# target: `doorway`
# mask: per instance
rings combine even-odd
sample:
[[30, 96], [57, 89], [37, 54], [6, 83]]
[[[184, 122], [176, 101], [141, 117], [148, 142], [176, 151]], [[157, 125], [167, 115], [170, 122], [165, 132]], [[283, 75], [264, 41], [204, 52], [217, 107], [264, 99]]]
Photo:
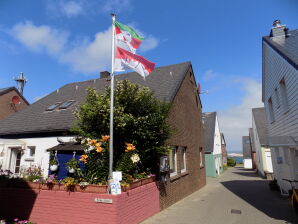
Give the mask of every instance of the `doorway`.
[[9, 165], [9, 170], [14, 173], [17, 174], [21, 173], [20, 172], [21, 162], [22, 153], [21, 148], [11, 148], [10, 160]]

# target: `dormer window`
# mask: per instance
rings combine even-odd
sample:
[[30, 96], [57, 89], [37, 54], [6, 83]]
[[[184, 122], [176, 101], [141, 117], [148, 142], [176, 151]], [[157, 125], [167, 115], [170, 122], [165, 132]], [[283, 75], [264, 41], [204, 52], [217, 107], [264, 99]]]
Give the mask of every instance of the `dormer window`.
[[54, 104], [53, 104], [46, 109], [46, 111], [52, 111], [58, 107], [61, 103], [62, 102], [58, 102]]
[[74, 100], [70, 100], [66, 102], [65, 102], [59, 106], [59, 109], [66, 109], [74, 103]]

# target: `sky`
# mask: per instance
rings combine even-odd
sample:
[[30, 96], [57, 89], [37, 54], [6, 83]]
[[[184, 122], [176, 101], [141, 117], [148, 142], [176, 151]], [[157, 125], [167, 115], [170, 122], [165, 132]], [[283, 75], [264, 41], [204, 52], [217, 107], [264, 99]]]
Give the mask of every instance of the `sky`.
[[291, 29], [298, 29], [298, 2], [294, 0], [252, 0], [248, 1], [240, 0], [227, 0], [223, 1], [209, 0], [189, 0], [183, 1], [174, 0], [152, 1], [136, 0], [31, 0], [22, 1], [16, 0], [0, 0], [0, 88], [15, 86], [13, 78], [23, 71], [28, 81], [24, 90], [24, 95], [31, 104], [67, 83], [99, 78], [99, 71], [110, 70], [111, 53], [111, 12], [116, 13], [117, 21], [131, 26], [146, 37], [137, 53], [156, 63], [156, 67], [191, 61], [194, 70], [196, 81], [199, 82], [203, 91], [208, 91], [208, 94], [200, 94], [203, 112], [217, 111], [220, 128], [226, 139], [228, 152], [237, 151], [242, 151], [242, 142], [241, 136], [248, 135], [248, 129], [251, 125], [251, 108], [264, 106], [261, 100], [262, 52], [262, 36], [268, 36], [274, 19], [279, 19]]

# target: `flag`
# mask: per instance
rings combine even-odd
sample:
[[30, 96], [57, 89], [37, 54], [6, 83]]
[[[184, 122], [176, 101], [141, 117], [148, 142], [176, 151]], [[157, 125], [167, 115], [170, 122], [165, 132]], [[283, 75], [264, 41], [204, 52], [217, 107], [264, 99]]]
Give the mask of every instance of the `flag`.
[[138, 35], [132, 28], [120, 23], [115, 21], [114, 23], [115, 27], [116, 41], [116, 48], [114, 64], [114, 71], [121, 72], [119, 71], [124, 71], [128, 69], [132, 69], [143, 77], [145, 78], [151, 72], [154, 70], [155, 63], [149, 61], [143, 57], [136, 54], [136, 51], [139, 46], [144, 38]]
[[[135, 30], [130, 27], [115, 21], [115, 30], [117, 43], [121, 45], [121, 43], [122, 43], [126, 44], [130, 51], [135, 53], [137, 48], [139, 47], [141, 43], [144, 38], [138, 35]], [[123, 48], [125, 48], [124, 46]]]
[[121, 47], [117, 47], [116, 49], [115, 62], [115, 71], [124, 71], [128, 69], [131, 69], [140, 74], [144, 78], [149, 75], [149, 73], [153, 71], [154, 69], [155, 63], [153, 63], [144, 58], [144, 57], [134, 54], [133, 53], [123, 49]]

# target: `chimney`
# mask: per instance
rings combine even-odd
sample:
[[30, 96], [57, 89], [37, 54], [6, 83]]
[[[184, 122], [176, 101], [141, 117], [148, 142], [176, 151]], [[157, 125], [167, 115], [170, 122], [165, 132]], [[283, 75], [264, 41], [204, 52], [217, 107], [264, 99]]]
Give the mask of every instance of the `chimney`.
[[273, 26], [270, 33], [270, 37], [286, 37], [290, 36], [288, 34], [288, 27], [287, 29], [286, 25], [281, 25], [281, 21], [280, 20], [277, 20], [273, 21]]
[[19, 76], [19, 77], [14, 78], [14, 79], [16, 82], [18, 86], [18, 91], [19, 91], [22, 96], [23, 94], [24, 87], [27, 81], [28, 81], [25, 77], [22, 71]]
[[103, 71], [101, 72], [100, 73], [100, 79], [109, 78], [110, 77], [110, 73], [107, 71]]

